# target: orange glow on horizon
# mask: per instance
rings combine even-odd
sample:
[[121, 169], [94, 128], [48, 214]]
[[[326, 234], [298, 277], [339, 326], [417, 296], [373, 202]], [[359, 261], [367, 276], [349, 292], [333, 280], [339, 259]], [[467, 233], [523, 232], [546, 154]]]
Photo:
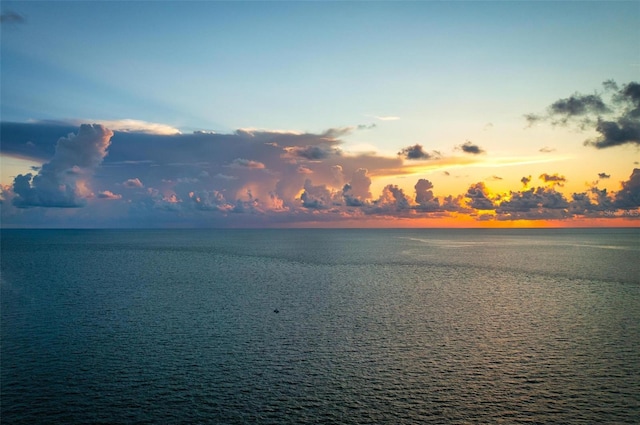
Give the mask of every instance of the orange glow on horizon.
[[330, 222], [299, 222], [283, 227], [302, 228], [424, 228], [456, 228], [460, 229], [469, 228], [552, 228], [640, 228], [640, 218], [624, 218], [620, 217], [610, 218], [593, 218], [557, 220], [479, 220], [474, 217], [466, 215], [458, 215], [454, 217], [420, 218], [367, 218]]

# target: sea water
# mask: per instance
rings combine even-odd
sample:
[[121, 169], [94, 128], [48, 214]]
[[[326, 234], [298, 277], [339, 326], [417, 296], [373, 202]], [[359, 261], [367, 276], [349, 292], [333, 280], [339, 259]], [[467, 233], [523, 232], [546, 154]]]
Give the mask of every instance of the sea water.
[[351, 424], [493, 423], [637, 423], [640, 417], [640, 229], [567, 230], [3, 230], [1, 234], [1, 423], [157, 423], [274, 424], [334, 423]]

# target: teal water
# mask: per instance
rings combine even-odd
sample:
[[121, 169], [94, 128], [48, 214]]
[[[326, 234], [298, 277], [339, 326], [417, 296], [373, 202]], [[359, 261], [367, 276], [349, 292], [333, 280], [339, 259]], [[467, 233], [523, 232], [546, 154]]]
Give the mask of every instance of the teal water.
[[640, 407], [640, 229], [595, 229], [589, 230], [139, 230], [1, 230], [1, 423], [174, 423], [263, 424], [342, 423], [346, 424], [483, 423], [637, 423]]

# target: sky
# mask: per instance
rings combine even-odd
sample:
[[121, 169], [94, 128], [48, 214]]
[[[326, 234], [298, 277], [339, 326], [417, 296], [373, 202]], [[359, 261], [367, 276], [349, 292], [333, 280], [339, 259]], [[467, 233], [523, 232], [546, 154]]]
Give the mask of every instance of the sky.
[[1, 3], [0, 145], [1, 227], [589, 227], [640, 226], [640, 1], [432, 2], [428, 1], [324, 2], [23, 1]]

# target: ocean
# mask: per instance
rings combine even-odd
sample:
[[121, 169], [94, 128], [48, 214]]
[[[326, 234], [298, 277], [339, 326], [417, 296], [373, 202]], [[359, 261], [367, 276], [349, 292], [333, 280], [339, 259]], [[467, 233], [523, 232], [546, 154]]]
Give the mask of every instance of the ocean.
[[5, 230], [1, 231], [1, 420], [3, 424], [63, 423], [68, 424], [116, 423], [313, 424], [638, 423], [640, 416], [640, 229], [580, 229], [438, 230], [434, 229], [148, 230]]

